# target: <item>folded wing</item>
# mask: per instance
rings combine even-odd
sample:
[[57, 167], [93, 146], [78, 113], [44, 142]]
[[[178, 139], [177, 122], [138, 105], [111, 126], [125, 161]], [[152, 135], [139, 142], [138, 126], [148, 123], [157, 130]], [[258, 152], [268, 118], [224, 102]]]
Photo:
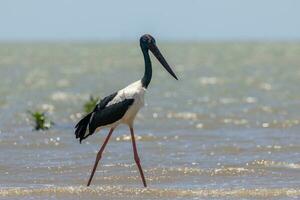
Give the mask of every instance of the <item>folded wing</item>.
[[[114, 123], [121, 119], [129, 108], [133, 103], [135, 99], [124, 99], [121, 101], [113, 104], [109, 103], [112, 102], [117, 95], [117, 93], [108, 96], [101, 100], [96, 106], [93, 111], [80, 120], [75, 127], [75, 132], [76, 138], [79, 138], [80, 142], [84, 139], [93, 134], [98, 127], [109, 125]], [[88, 129], [88, 134], [87, 131], [87, 127]]]

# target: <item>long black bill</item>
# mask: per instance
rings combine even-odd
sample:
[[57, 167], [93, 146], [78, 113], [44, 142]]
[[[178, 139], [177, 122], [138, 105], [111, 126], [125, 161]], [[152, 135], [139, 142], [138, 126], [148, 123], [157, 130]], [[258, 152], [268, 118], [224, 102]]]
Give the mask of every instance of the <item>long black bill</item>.
[[169, 65], [166, 61], [156, 45], [155, 44], [151, 44], [153, 45], [149, 46], [149, 48], [154, 55], [159, 61], [168, 72], [177, 80], [179, 79], [177, 77]]

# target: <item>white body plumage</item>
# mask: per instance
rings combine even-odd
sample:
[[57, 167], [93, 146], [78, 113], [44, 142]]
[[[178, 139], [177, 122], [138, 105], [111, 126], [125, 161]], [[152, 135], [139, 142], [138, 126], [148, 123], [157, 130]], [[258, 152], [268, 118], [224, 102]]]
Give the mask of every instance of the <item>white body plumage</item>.
[[139, 81], [134, 82], [126, 87], [118, 91], [117, 94], [106, 106], [107, 107], [112, 105], [123, 101], [126, 99], [134, 99], [133, 103], [128, 109], [124, 115], [121, 119], [111, 124], [106, 125], [98, 128], [109, 127], [115, 127], [122, 123], [127, 125], [132, 126], [137, 113], [144, 105], [144, 95], [146, 90], [147, 89], [142, 86], [142, 84], [141, 80], [137, 80]]

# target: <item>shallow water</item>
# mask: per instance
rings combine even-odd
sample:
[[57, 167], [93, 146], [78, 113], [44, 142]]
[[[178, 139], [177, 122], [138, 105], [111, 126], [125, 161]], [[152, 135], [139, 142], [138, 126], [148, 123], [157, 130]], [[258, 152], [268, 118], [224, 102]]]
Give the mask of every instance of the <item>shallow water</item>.
[[[284, 43], [197, 43], [161, 44], [161, 50], [176, 72], [180, 80], [176, 81], [164, 71], [157, 61], [153, 61], [153, 78], [146, 96], [146, 105], [137, 116], [135, 130], [142, 164], [149, 187], [144, 190], [133, 158], [129, 132], [127, 126], [120, 126], [114, 133], [106, 149], [103, 159], [100, 163], [90, 188], [85, 187], [97, 151], [107, 133], [107, 129], [90, 137], [80, 145], [73, 136], [73, 126], [80, 117], [83, 103], [88, 99], [90, 94], [103, 97], [140, 78], [143, 73], [143, 64], [142, 55], [137, 44], [75, 43], [11, 44], [0, 45], [0, 199], [179, 199], [283, 199], [300, 198], [300, 95], [299, 91], [300, 79], [300, 44]], [[48, 131], [34, 132], [26, 110], [45, 110], [56, 125]]]

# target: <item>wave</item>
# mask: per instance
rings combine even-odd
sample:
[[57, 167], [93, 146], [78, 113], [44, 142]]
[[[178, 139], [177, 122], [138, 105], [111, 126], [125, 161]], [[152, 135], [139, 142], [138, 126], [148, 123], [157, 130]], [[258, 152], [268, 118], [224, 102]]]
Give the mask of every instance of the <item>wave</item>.
[[247, 174], [251, 173], [255, 173], [255, 170], [242, 167], [225, 167], [209, 169], [204, 169], [188, 167], [180, 167], [176, 168], [170, 167], [172, 168], [154, 168], [146, 171], [152, 174], [159, 174], [168, 176], [172, 177], [173, 176], [178, 176], [179, 174], [184, 175], [199, 175], [218, 176], [235, 176]]
[[296, 169], [300, 169], [300, 164], [294, 163], [282, 162], [278, 162], [270, 160], [256, 160], [251, 163], [252, 166], [256, 166], [260, 167], [261, 166], [269, 168], [281, 168]]
[[86, 195], [97, 195], [101, 196], [109, 194], [112, 197], [136, 196], [143, 197], [156, 197], [158, 196], [162, 198], [166, 197], [171, 198], [204, 197], [235, 197], [244, 198], [249, 197], [260, 198], [283, 197], [296, 197], [300, 196], [300, 188], [264, 188], [248, 189], [244, 188], [230, 189], [193, 189], [171, 188], [155, 188], [143, 189], [131, 187], [111, 186], [97, 186], [93, 187], [77, 186], [46, 186], [48, 187], [36, 188], [23, 188], [19, 187], [11, 188], [0, 188], [0, 196], [5, 197], [17, 197], [31, 195], [31, 197], [43, 195], [79, 195], [77, 196]]

